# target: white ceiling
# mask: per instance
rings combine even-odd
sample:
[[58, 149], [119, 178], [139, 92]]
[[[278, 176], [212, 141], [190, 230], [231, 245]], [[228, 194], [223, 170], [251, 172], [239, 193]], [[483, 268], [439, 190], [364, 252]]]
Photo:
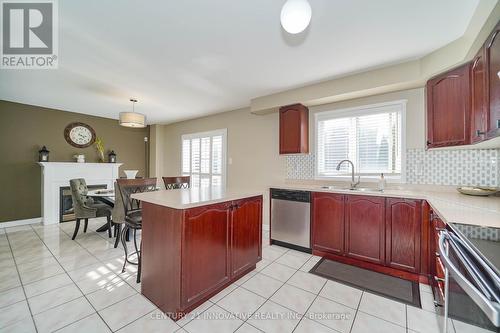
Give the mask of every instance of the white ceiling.
[[313, 11], [311, 26], [299, 36], [288, 35], [282, 30], [279, 20], [281, 7], [285, 0], [202, 0], [178, 1], [87, 0], [83, 1], [59, 1], [60, 40], [59, 45], [59, 70], [0, 70], [0, 99], [117, 119], [119, 111], [130, 111], [129, 97], [137, 97], [136, 111], [147, 114], [148, 123], [167, 123], [247, 106], [252, 98], [367, 69], [419, 57], [445, 45], [463, 35], [479, 0], [309, 0]]

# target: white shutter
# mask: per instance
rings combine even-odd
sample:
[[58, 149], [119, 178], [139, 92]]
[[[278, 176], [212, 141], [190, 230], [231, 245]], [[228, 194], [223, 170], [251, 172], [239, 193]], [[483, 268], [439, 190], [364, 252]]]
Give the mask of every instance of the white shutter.
[[[343, 164], [341, 169], [337, 172], [336, 167], [341, 160], [348, 159], [354, 163], [356, 173], [364, 175], [376, 175], [382, 173], [389, 175], [401, 175], [401, 121], [403, 107], [401, 103], [380, 106], [361, 108], [348, 112], [328, 112], [316, 114], [317, 141], [316, 154], [317, 176], [322, 177], [331, 177], [347, 175], [351, 172], [349, 164]], [[350, 112], [353, 116], [347, 116]]]
[[182, 136], [182, 174], [191, 176], [191, 183], [192, 187], [224, 186], [225, 173], [226, 130], [216, 130], [218, 131], [191, 134]]

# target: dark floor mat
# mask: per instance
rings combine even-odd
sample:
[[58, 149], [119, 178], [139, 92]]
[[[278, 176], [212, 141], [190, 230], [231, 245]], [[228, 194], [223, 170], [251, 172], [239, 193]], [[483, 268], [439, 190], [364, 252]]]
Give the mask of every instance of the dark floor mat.
[[419, 287], [418, 283], [372, 271], [323, 258], [310, 270], [310, 273], [332, 280], [346, 284], [356, 288], [371, 292], [401, 302], [417, 307], [421, 308]]

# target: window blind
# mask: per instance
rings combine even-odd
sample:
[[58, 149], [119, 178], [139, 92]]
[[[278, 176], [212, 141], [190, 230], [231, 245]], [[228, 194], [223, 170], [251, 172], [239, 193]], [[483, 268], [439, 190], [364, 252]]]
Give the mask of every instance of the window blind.
[[316, 126], [317, 130], [317, 164], [317, 177], [332, 177], [350, 175], [351, 170], [349, 164], [343, 164], [340, 170], [336, 170], [338, 163], [346, 158], [354, 163], [356, 173], [363, 175], [377, 175], [381, 173], [396, 176], [401, 175], [401, 126], [402, 108], [400, 104], [386, 106], [362, 108], [352, 112], [353, 116], [348, 116], [344, 113], [338, 114], [329, 112], [322, 114], [318, 114]]
[[181, 166], [183, 175], [191, 176], [191, 187], [197, 187], [224, 186], [225, 158], [225, 147], [226, 137], [225, 130], [218, 130], [218, 131], [185, 135], [182, 136], [182, 157]]

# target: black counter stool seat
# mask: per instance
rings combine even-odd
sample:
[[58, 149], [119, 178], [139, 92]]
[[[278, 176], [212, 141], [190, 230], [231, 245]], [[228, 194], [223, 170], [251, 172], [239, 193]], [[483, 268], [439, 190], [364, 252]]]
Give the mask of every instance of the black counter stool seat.
[[[124, 214], [124, 227], [121, 231], [120, 237], [125, 253], [125, 257], [122, 272], [125, 272], [126, 264], [138, 265], [137, 279], [137, 283], [140, 283], [141, 271], [141, 252], [140, 247], [137, 246], [137, 230], [142, 230], [142, 213], [141, 202], [131, 197], [133, 194], [145, 192], [156, 191], [156, 178], [149, 178], [147, 179], [118, 179], [117, 184], [123, 202]], [[129, 230], [133, 230], [133, 234], [135, 251], [129, 254], [126, 242], [126, 235]], [[129, 258], [134, 255], [137, 255], [137, 262], [133, 261]]]

